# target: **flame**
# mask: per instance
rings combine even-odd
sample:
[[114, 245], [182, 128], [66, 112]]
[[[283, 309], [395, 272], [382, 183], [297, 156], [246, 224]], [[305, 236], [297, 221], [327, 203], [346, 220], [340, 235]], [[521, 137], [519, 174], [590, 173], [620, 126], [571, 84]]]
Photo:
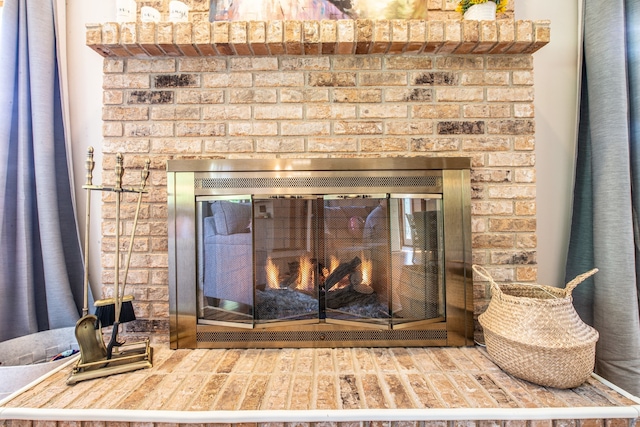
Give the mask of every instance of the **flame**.
[[297, 289], [304, 290], [313, 289], [313, 266], [310, 258], [301, 256], [299, 260], [299, 281], [297, 285]]
[[368, 259], [365, 259], [363, 254], [362, 259], [361, 267], [362, 277], [362, 284], [369, 285], [373, 284], [372, 283], [372, 260]]
[[330, 258], [330, 263], [329, 270], [330, 274], [332, 272], [339, 266], [340, 262], [338, 258], [333, 255], [331, 255]]
[[267, 279], [267, 287], [271, 289], [280, 289], [279, 276], [279, 270], [277, 266], [273, 263], [270, 257], [269, 257], [266, 264], [265, 268]]

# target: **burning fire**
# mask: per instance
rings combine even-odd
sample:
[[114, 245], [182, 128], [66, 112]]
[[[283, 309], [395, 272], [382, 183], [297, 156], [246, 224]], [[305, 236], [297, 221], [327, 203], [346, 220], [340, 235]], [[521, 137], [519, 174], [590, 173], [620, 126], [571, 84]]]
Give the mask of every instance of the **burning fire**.
[[308, 290], [313, 289], [313, 265], [311, 259], [307, 257], [302, 256], [299, 260], [299, 280], [297, 284], [296, 288], [300, 290]]
[[279, 271], [278, 267], [273, 263], [270, 257], [269, 257], [266, 264], [265, 269], [267, 277], [267, 284], [268, 288], [273, 289], [280, 289]]
[[372, 260], [364, 258], [364, 254], [362, 254], [361, 273], [362, 271], [362, 281], [361, 283], [365, 285], [371, 285], [372, 283]]
[[272, 260], [269, 256], [265, 266], [265, 270], [267, 278], [267, 287], [270, 289], [281, 289], [285, 286], [302, 291], [312, 290], [314, 286], [313, 264], [310, 258], [303, 256], [299, 258], [299, 264], [297, 273], [297, 277], [291, 277], [289, 281], [285, 280], [285, 284], [282, 283], [280, 276], [280, 271], [277, 265]]
[[[299, 259], [298, 273], [295, 282], [291, 281], [288, 287], [303, 291], [309, 291], [314, 289], [314, 271], [312, 259], [302, 255]], [[269, 256], [265, 268], [267, 279], [267, 287], [271, 289], [281, 289], [282, 287], [279, 268], [272, 260]], [[360, 272], [361, 280], [357, 285], [371, 286], [372, 282], [372, 260], [364, 258], [362, 253], [361, 258]], [[331, 255], [329, 269], [323, 268], [323, 274], [326, 279], [340, 264], [339, 258]], [[348, 285], [353, 278], [348, 275], [337, 283], [333, 290], [336, 290]]]
[[330, 262], [329, 273], [333, 272], [339, 265], [340, 264], [340, 260], [336, 257], [333, 255], [331, 255], [330, 258]]
[[[340, 264], [340, 262], [338, 258], [332, 255], [331, 254], [328, 267], [324, 267], [322, 268], [322, 272], [323, 280], [327, 278], [332, 272], [336, 270]], [[342, 284], [344, 285], [340, 286], [340, 283], [338, 283], [338, 287], [339, 287], [346, 286], [346, 284]]]

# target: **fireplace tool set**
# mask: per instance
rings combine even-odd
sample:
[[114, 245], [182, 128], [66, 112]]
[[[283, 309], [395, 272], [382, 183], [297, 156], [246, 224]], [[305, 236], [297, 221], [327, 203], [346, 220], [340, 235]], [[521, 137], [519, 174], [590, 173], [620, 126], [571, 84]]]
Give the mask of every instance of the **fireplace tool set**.
[[[111, 187], [92, 185], [92, 175], [95, 164], [93, 157], [93, 148], [89, 146], [86, 164], [86, 181], [83, 187], [87, 191], [86, 204], [86, 217], [84, 263], [84, 300], [83, 315], [76, 324], [75, 333], [80, 351], [80, 357], [66, 383], [73, 384], [82, 381], [152, 367], [152, 349], [147, 338], [142, 341], [130, 343], [118, 342], [120, 324], [135, 320], [131, 295], [125, 295], [125, 290], [136, 228], [143, 194], [148, 192], [145, 188], [149, 172], [150, 161], [147, 160], [141, 174], [141, 180], [138, 188], [123, 188], [122, 181], [124, 170], [122, 154], [118, 153], [116, 157], [115, 174], [115, 185]], [[94, 303], [96, 314], [88, 314], [88, 265], [91, 191], [111, 191], [115, 193], [115, 252], [114, 293], [113, 298], [98, 300]], [[122, 288], [120, 284], [120, 271], [121, 267], [120, 252], [120, 204], [122, 193], [137, 193], [138, 199], [123, 273]], [[110, 339], [106, 346], [102, 333], [102, 327], [113, 326]]]

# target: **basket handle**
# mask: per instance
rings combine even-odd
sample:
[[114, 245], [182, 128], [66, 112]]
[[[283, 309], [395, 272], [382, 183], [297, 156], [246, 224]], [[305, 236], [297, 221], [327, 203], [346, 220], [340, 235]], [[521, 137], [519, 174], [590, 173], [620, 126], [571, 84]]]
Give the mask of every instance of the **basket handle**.
[[565, 285], [565, 295], [570, 296], [575, 288], [581, 283], [591, 276], [599, 271], [598, 267], [579, 275]]
[[482, 278], [490, 282], [491, 290], [493, 292], [495, 292], [499, 294], [503, 292], [501, 290], [500, 288], [494, 280], [490, 273], [483, 267], [475, 264], [474, 265], [473, 263], [472, 268], [476, 274], [477, 274]]

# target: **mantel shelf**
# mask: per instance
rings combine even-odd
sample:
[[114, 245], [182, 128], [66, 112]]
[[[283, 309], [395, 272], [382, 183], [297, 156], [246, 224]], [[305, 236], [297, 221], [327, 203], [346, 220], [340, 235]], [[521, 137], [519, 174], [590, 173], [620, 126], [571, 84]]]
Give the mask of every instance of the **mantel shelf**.
[[177, 57], [236, 56], [391, 54], [409, 53], [416, 54], [532, 54], [550, 42], [550, 21], [539, 21], [502, 19], [494, 21], [449, 20], [445, 21], [420, 20], [254, 21], [225, 21], [193, 23], [147, 22], [86, 24], [86, 44], [104, 57]]

